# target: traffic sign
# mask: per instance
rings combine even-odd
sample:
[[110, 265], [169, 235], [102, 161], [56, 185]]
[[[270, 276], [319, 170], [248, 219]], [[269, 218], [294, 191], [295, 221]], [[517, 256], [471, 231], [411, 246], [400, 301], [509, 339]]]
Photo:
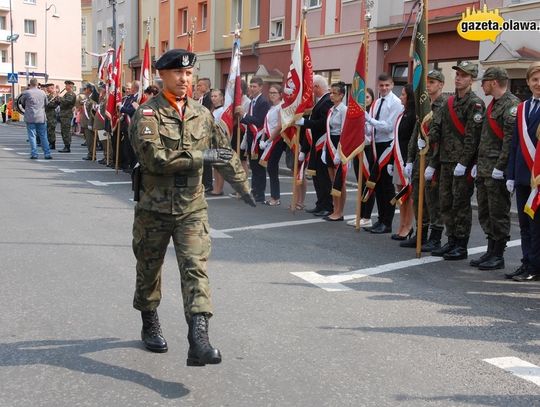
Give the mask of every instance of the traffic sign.
[[18, 74], [16, 73], [8, 73], [8, 80], [7, 78], [8, 83], [18, 83]]

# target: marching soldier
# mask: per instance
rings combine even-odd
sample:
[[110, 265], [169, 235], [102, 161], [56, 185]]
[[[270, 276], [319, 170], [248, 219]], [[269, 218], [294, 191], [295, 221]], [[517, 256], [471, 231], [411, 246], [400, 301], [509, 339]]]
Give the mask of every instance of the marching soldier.
[[169, 349], [162, 334], [157, 312], [161, 297], [161, 268], [169, 241], [172, 235], [180, 272], [185, 317], [189, 327], [188, 337], [189, 345], [187, 366], [199, 366], [221, 363], [221, 355], [219, 350], [211, 346], [208, 337], [208, 321], [212, 314], [209, 283], [206, 268], [210, 250], [210, 244], [207, 208], [202, 181], [203, 164], [212, 163], [216, 168], [249, 205], [256, 206], [253, 197], [250, 193], [246, 175], [238, 158], [229, 145], [229, 140], [215, 123], [212, 114], [204, 107], [186, 95], [191, 84], [196, 55], [183, 49], [173, 49], [163, 54], [154, 64], [164, 84], [163, 91], [139, 108], [134, 115], [130, 131], [130, 137], [141, 166], [136, 167], [133, 174], [135, 195], [138, 202], [135, 208], [133, 232], [133, 248], [137, 263], [136, 287], [133, 304], [141, 313], [143, 325], [141, 336], [147, 349], [154, 352], [165, 352]]
[[440, 164], [440, 175], [439, 186], [441, 215], [445, 225], [448, 237], [448, 242], [440, 248], [432, 251], [431, 255], [442, 257], [446, 260], [458, 260], [467, 258], [468, 254], [467, 248], [472, 224], [472, 214], [471, 199], [474, 189], [473, 179], [470, 175], [476, 156], [482, 125], [484, 113], [484, 103], [471, 89], [472, 84], [478, 73], [478, 68], [476, 64], [463, 60], [459, 65], [451, 67], [456, 71], [455, 85], [457, 93], [449, 97], [446, 104], [441, 108], [441, 119], [439, 123], [434, 122], [430, 128], [430, 143], [433, 147], [433, 153], [428, 166], [425, 171], [425, 180], [431, 181], [436, 169]]
[[508, 81], [508, 75], [505, 69], [497, 67], [491, 67], [486, 70], [482, 79], [482, 87], [486, 96], [494, 97], [487, 109], [483, 124], [478, 152], [477, 175], [476, 180], [479, 221], [488, 241], [488, 250], [481, 257], [470, 261], [470, 265], [481, 270], [491, 270], [504, 268], [505, 264], [503, 255], [507, 242], [510, 238], [510, 219], [511, 197], [506, 188], [506, 180], [505, 173], [507, 168], [511, 142], [517, 115], [517, 105], [521, 101], [507, 89]]
[[46, 89], [47, 95], [47, 104], [45, 109], [47, 121], [47, 127], [48, 139], [49, 145], [51, 150], [55, 150], [56, 134], [55, 132], [56, 128], [56, 107], [59, 105], [57, 95], [56, 97], [55, 91], [54, 84], [51, 83], [44, 85]]
[[76, 100], [76, 96], [73, 90], [74, 82], [67, 80], [63, 83], [65, 83], [65, 89], [66, 93], [63, 97], [59, 97], [60, 112], [61, 130], [62, 137], [64, 145], [64, 149], [57, 151], [63, 153], [70, 153], [71, 137], [71, 121], [73, 117], [73, 108], [75, 105]]
[[[436, 249], [440, 248], [441, 238], [444, 227], [441, 217], [439, 199], [439, 184], [435, 178], [425, 184], [425, 198], [422, 225], [422, 252], [431, 252]], [[441, 107], [446, 103], [446, 99], [442, 94], [445, 78], [442, 72], [437, 70], [430, 70], [427, 76], [427, 91], [431, 101], [431, 107], [432, 111], [430, 119], [421, 124], [428, 136], [432, 123], [440, 123], [441, 117]], [[426, 143], [420, 135], [417, 127], [412, 134], [417, 134], [419, 137], [411, 137], [409, 144], [407, 162], [404, 173], [410, 178], [412, 174], [413, 194], [413, 198], [415, 214], [418, 214], [418, 208], [419, 168], [420, 156], [419, 151], [426, 147]], [[400, 247], [416, 248], [416, 236], [413, 237], [401, 243]], [[429, 227], [431, 231], [428, 241], [427, 237]], [[440, 167], [435, 170], [440, 173]], [[428, 157], [432, 147], [428, 152]]]

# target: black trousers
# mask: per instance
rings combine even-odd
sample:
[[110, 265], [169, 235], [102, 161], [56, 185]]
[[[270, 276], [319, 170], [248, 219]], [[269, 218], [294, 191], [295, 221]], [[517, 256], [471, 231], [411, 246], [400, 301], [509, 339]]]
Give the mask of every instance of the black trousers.
[[[361, 218], [366, 219], [370, 219], [375, 203], [375, 197], [373, 193], [366, 202], [361, 202]], [[366, 155], [365, 159], [367, 159], [369, 168], [371, 168], [373, 163], [373, 154], [371, 149], [371, 145], [365, 145], [365, 151]], [[359, 157], [354, 157], [353, 161], [353, 165], [357, 181], [359, 174]], [[366, 179], [363, 179], [363, 185], [365, 186]]]
[[137, 163], [137, 159], [133, 148], [129, 139], [128, 133], [123, 133], [120, 143], [120, 167], [124, 169], [132, 169], [135, 165]]
[[[256, 201], [261, 202], [265, 200], [266, 178], [266, 168], [259, 164], [259, 157], [253, 159], [249, 153], [249, 160], [250, 168], [252, 173], [251, 182], [251, 191]], [[248, 136], [248, 151], [251, 152], [252, 137], [249, 133]]]
[[202, 181], [205, 188], [205, 189], [212, 188], [213, 188], [213, 177], [212, 166], [209, 164], [204, 164], [203, 169]]
[[2, 112], [2, 119], [3, 123], [6, 123], [6, 113], [4, 112]]
[[530, 186], [516, 185], [515, 188], [519, 222], [521, 239], [521, 245], [523, 256], [522, 262], [531, 266], [533, 272], [540, 273], [540, 213], [537, 211], [533, 220], [531, 217], [523, 211], [531, 190]]
[[280, 199], [280, 193], [279, 170], [279, 163], [286, 146], [284, 141], [281, 138], [274, 147], [267, 165], [267, 170], [269, 178], [270, 186], [270, 194], [272, 198], [276, 200]]
[[310, 160], [315, 159], [314, 167], [316, 172], [313, 178], [313, 182], [317, 197], [316, 206], [318, 209], [333, 212], [333, 202], [331, 194], [332, 184], [329, 174], [327, 164], [323, 163], [321, 158], [322, 154], [322, 150], [317, 153], [313, 144], [310, 155], [314, 158], [310, 158]]
[[[375, 198], [377, 203], [378, 213], [378, 221], [391, 228], [395, 210], [395, 207], [390, 203], [395, 194], [392, 178], [388, 173], [386, 166], [380, 170], [380, 177], [375, 187]], [[377, 156], [380, 157], [384, 151], [392, 142], [382, 142], [380, 143], [376, 143], [376, 148]]]

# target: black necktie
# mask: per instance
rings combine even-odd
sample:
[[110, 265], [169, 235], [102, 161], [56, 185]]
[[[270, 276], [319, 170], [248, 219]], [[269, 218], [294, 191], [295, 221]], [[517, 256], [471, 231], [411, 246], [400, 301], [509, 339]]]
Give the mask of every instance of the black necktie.
[[535, 115], [537, 111], [539, 102], [539, 99], [533, 98], [532, 103], [532, 104], [529, 116], [531, 117]]
[[375, 120], [378, 120], [380, 115], [380, 113], [383, 103], [386, 100], [383, 98], [381, 98], [379, 105], [377, 109], [377, 111], [375, 116]]

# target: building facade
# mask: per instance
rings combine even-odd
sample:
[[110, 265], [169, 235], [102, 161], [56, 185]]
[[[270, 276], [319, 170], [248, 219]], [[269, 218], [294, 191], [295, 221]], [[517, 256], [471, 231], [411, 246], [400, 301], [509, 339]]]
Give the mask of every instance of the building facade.
[[[159, 30], [160, 24], [159, 7], [159, 3], [154, 0], [140, 0], [138, 15], [140, 16], [138, 21], [139, 27], [139, 46], [138, 59], [130, 59], [130, 68], [133, 74], [133, 78], [138, 80], [140, 77], [140, 73], [145, 44], [148, 38], [151, 58], [151, 63], [156, 60], [156, 55], [159, 50]], [[155, 72], [153, 72], [153, 76], [155, 77]]]
[[86, 53], [93, 49], [93, 34], [94, 36], [92, 17], [92, 0], [81, 0], [81, 47], [82, 45], [81, 54], [81, 60], [82, 78], [83, 82], [92, 82], [96, 80], [92, 68], [92, 56]]
[[[37, 78], [41, 83], [51, 82], [63, 88], [65, 80], [72, 80], [79, 86], [81, 82], [81, 2], [71, 0], [56, 0], [49, 2], [42, 0], [11, 0], [11, 6], [9, 0], [0, 0], [0, 93], [11, 93], [11, 87], [8, 81], [8, 75], [12, 70], [12, 62], [14, 67], [14, 71], [19, 74], [19, 79], [15, 86], [15, 96], [26, 88], [29, 80], [33, 77]], [[13, 43], [13, 56], [10, 38], [12, 32], [16, 39]], [[13, 27], [9, 24], [13, 20]]]

